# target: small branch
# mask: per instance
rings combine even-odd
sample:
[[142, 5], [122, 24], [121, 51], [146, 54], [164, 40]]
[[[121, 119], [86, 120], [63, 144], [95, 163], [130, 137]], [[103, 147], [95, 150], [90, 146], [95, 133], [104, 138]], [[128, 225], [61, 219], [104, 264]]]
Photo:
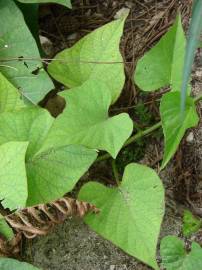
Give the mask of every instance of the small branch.
[[116, 165], [114, 158], [112, 161], [112, 167], [114, 175], [117, 185], [118, 186], [120, 186], [121, 183], [119, 179], [119, 175]]
[[[152, 132], [158, 129], [162, 126], [161, 122], [158, 122], [152, 126], [142, 131], [140, 131], [134, 135], [129, 138], [123, 146], [122, 149], [138, 140], [139, 139], [145, 136], [150, 134]], [[94, 162], [97, 162], [109, 159], [111, 156], [110, 154], [106, 153], [97, 158], [98, 159]], [[202, 93], [200, 94], [194, 98], [193, 99], [195, 103], [196, 103], [201, 100], [202, 100]]]
[[158, 123], [142, 131], [140, 131], [131, 137], [127, 140], [123, 147], [125, 147], [136, 141], [141, 138], [160, 128], [161, 126], [161, 122], [158, 122]]

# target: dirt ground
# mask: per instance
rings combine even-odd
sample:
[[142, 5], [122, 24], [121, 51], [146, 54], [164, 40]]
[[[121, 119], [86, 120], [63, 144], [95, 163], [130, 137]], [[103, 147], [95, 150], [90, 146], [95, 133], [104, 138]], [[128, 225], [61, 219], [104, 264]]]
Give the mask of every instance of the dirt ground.
[[[42, 45], [45, 46], [50, 58], [58, 51], [71, 46], [83, 36], [98, 27], [114, 19], [118, 11], [123, 8], [129, 8], [131, 11], [127, 21], [121, 45], [121, 50], [125, 60], [134, 62], [161, 37], [172, 23], [177, 11], [181, 9], [184, 25], [186, 29], [189, 20], [190, 6], [190, 1], [163, 0], [125, 1], [74, 0], [72, 11], [59, 7], [46, 5], [41, 8], [40, 15], [40, 34], [50, 40]], [[80, 219], [69, 219], [63, 224], [56, 227], [54, 232], [45, 237], [40, 237], [31, 241], [26, 241], [23, 256], [26, 260], [45, 270], [146, 270], [150, 269], [126, 254], [107, 241], [101, 238], [89, 229]], [[160, 174], [162, 180], [166, 189], [166, 212], [161, 232], [161, 237], [169, 234], [181, 236], [181, 227], [183, 210], [187, 208], [202, 217], [202, 121], [197, 128], [188, 131], [175, 157]], [[146, 115], [152, 115], [152, 119], [148, 119], [148, 126], [159, 119], [157, 100], [160, 94], [152, 94], [142, 97], [138, 90], [132, 84], [131, 76], [136, 64], [131, 64], [126, 67], [126, 82], [122, 96], [113, 109], [121, 108], [129, 113], [135, 121], [144, 127], [144, 123], [138, 117], [138, 112], [131, 111], [129, 107], [141, 101], [148, 103]], [[142, 142], [123, 151], [118, 158], [120, 163], [139, 162], [146, 164], [158, 170], [162, 155], [163, 144], [162, 133], [156, 133], [146, 139], [144, 145]], [[193, 73], [193, 94], [197, 95], [202, 89], [202, 50], [198, 50]], [[91, 169], [87, 175], [92, 179], [106, 181], [111, 175], [108, 163], [104, 162]], [[53, 102], [47, 99], [43, 105], [51, 110], [56, 106]], [[202, 244], [202, 231], [192, 238]], [[202, 104], [200, 103], [197, 108], [200, 116], [202, 112]]]

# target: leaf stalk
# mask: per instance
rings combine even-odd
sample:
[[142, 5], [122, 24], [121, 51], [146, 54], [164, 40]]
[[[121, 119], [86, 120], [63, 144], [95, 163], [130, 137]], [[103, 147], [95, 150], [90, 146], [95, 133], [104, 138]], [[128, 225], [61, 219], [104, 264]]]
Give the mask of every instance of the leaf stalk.
[[[125, 143], [122, 148], [122, 149], [138, 140], [139, 139], [150, 134], [152, 132], [162, 127], [162, 125], [161, 121], [144, 130], [142, 130], [137, 133], [129, 138]], [[99, 162], [111, 158], [111, 155], [107, 153], [106, 153], [97, 158], [95, 162]], [[194, 98], [194, 102], [196, 103], [202, 100], [202, 93], [200, 94]]]

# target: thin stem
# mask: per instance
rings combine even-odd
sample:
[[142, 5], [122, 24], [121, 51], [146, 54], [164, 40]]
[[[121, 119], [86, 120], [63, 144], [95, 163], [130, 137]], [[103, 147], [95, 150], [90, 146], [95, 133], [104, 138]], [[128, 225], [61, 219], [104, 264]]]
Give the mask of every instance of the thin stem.
[[46, 58], [28, 57], [21, 57], [23, 58], [17, 57], [13, 57], [11, 58], [0, 58], [0, 63], [16, 61], [38, 61], [47, 63], [47, 61], [51, 61], [63, 63], [74, 63], [91, 64], [110, 64], [108, 65], [115, 64], [130, 64], [134, 62], [129, 61], [123, 62], [125, 61], [105, 61], [83, 60], [79, 59], [77, 60], [76, 58], [72, 60], [67, 60], [60, 58]]
[[[142, 137], [143, 137], [149, 134], [153, 131], [156, 130], [161, 127], [161, 122], [156, 123], [158, 124], [153, 125], [153, 126], [146, 129], [144, 131], [140, 131], [128, 139], [125, 143], [122, 148], [126, 147], [127, 146], [136, 141]], [[104, 160], [111, 158], [111, 155], [107, 153], [97, 158], [96, 162]]]
[[115, 160], [113, 158], [112, 163], [112, 167], [114, 175], [117, 185], [118, 186], [120, 186], [121, 183], [119, 179], [119, 174], [117, 169]]
[[[162, 124], [160, 121], [152, 126], [142, 131], [140, 131], [134, 135], [129, 138], [125, 143], [122, 148], [122, 149], [136, 141], [141, 138], [160, 128], [162, 125]], [[106, 153], [97, 158], [96, 161], [97, 162], [109, 159], [111, 156], [110, 154]], [[201, 100], [202, 100], [202, 93], [201, 93], [193, 99], [195, 103], [196, 103]]]
[[161, 122], [158, 122], [158, 123], [142, 131], [140, 131], [134, 135], [129, 138], [126, 142], [123, 147], [125, 147], [136, 141], [142, 137], [143, 137], [149, 134], [155, 130], [156, 130], [161, 127]]

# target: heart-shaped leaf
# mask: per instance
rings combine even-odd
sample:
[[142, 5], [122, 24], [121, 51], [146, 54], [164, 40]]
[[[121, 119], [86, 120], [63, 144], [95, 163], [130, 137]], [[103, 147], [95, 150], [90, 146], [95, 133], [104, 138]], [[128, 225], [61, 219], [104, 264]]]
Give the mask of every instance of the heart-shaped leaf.
[[24, 107], [24, 104], [21, 98], [18, 90], [0, 73], [0, 113], [8, 111], [12, 111], [17, 110], [20, 108]]
[[7, 0], [5, 1], [0, 1], [0, 16], [1, 20], [0, 35], [0, 57], [1, 61], [0, 70], [5, 77], [17, 88], [24, 98], [25, 97], [33, 103], [39, 102], [54, 86], [51, 80], [48, 75], [43, 68], [41, 61], [35, 59], [40, 59], [40, 55], [36, 43], [25, 22], [22, 14], [19, 8], [18, 8], [13, 0]]
[[135, 73], [135, 81], [138, 86], [144, 91], [153, 91], [166, 86], [171, 86], [172, 91], [180, 91], [181, 87], [182, 79], [182, 74], [184, 61], [186, 42], [184, 32], [182, 27], [181, 20], [180, 16], [178, 16], [174, 25], [170, 29], [153, 48], [146, 53], [138, 62]]
[[13, 259], [7, 258], [0, 258], [0, 269], [3, 270], [40, 270], [40, 269], [33, 266], [27, 263], [18, 261]]
[[18, 1], [26, 4], [33, 3], [42, 3], [40, 4], [47, 3], [54, 3], [58, 4], [63, 5], [70, 8], [72, 7], [71, 4], [71, 0], [16, 0]]
[[[32, 108], [28, 107], [15, 112], [2, 113], [0, 119], [0, 145], [12, 141], [28, 141], [29, 145], [26, 154], [26, 163], [28, 194], [27, 206], [30, 206], [41, 203], [46, 203], [52, 200], [55, 200], [71, 190], [82, 175], [86, 172], [97, 156], [96, 152], [94, 150], [86, 149], [85, 147], [76, 145], [74, 146], [68, 145], [64, 145], [60, 147], [56, 147], [54, 143], [47, 148], [46, 151], [41, 151], [44, 141], [52, 125], [54, 120], [47, 111], [39, 108]], [[12, 176], [12, 184], [14, 181], [20, 181], [17, 174]], [[19, 205], [16, 199], [14, 205], [18, 207]], [[8, 184], [7, 189], [12, 189]], [[16, 190], [10, 190], [16, 193]]]
[[103, 82], [89, 80], [80, 87], [70, 90], [65, 91], [61, 94], [65, 99], [67, 103], [67, 107], [63, 112], [56, 120], [44, 146], [53, 144], [53, 141], [64, 144], [78, 144], [95, 149], [105, 150], [111, 154], [115, 158], [124, 143], [132, 133], [133, 128], [133, 124], [128, 114], [124, 113], [112, 117], [108, 117], [108, 111], [111, 101], [111, 97], [110, 92], [107, 87]]
[[116, 188], [108, 188], [98, 183], [89, 182], [80, 190], [79, 199], [90, 202], [100, 209], [99, 214], [88, 214], [85, 218], [85, 222], [95, 231], [105, 238], [109, 240], [129, 254], [144, 262], [155, 269], [159, 269], [155, 259], [157, 242], [164, 211], [164, 191], [161, 181], [155, 171], [145, 166], [137, 164], [129, 164], [125, 169], [123, 179], [120, 186]]
[[165, 139], [165, 147], [162, 165], [161, 164], [161, 168], [164, 168], [171, 158], [172, 158], [176, 151], [180, 142], [184, 135], [187, 129], [193, 127], [197, 125], [199, 119], [197, 114], [195, 105], [194, 101], [191, 97], [187, 97], [186, 102], [186, 107], [184, 117], [182, 115], [180, 108], [180, 92], [170, 92], [162, 96], [160, 107], [160, 112], [161, 116], [162, 124]]
[[0, 187], [1, 185], [0, 194], [0, 199], [3, 206], [12, 210], [16, 209], [18, 207], [25, 207], [27, 198], [28, 197], [27, 186], [26, 172], [25, 165], [25, 155], [28, 144], [27, 142], [9, 142], [0, 146]]
[[202, 269], [202, 249], [199, 244], [195, 243], [197, 242], [192, 243], [191, 253], [187, 253], [184, 248], [184, 244], [183, 241], [174, 236], [167, 236], [161, 241], [161, 245], [160, 250], [162, 259], [162, 263], [165, 268], [166, 266], [166, 270], [197, 270]]
[[95, 30], [80, 40], [71, 48], [58, 53], [55, 58], [48, 67], [49, 73], [57, 80], [70, 88], [79, 86], [89, 79], [93, 79], [98, 81], [102, 80], [107, 84], [111, 92], [112, 98], [112, 102], [115, 102], [119, 96], [123, 87], [125, 81], [123, 60], [120, 53], [119, 48], [120, 39], [122, 35], [126, 16], [124, 18], [116, 20], [101, 27]]

